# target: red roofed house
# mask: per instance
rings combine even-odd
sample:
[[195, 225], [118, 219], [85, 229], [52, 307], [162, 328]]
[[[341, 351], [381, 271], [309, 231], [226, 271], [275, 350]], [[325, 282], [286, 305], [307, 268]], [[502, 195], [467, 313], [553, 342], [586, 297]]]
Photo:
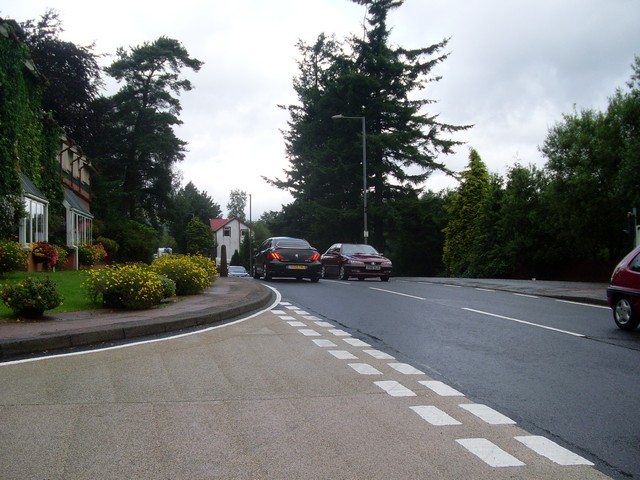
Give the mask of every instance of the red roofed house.
[[249, 234], [250, 227], [235, 218], [229, 219], [210, 219], [210, 227], [215, 236], [217, 248], [216, 249], [216, 262], [219, 266], [221, 257], [221, 249], [222, 245], [226, 245], [227, 264], [229, 264], [231, 257], [235, 251], [240, 251], [240, 246], [245, 236]]

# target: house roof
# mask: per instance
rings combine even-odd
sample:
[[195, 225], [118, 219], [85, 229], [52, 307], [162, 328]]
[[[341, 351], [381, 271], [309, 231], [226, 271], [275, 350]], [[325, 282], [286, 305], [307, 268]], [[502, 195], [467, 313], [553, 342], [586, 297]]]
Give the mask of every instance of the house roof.
[[65, 186], [64, 189], [64, 200], [68, 203], [71, 208], [76, 210], [80, 212], [89, 217], [93, 218], [93, 216], [87, 208], [80, 200], [74, 192]]
[[48, 203], [46, 197], [34, 184], [27, 176], [20, 172], [19, 174], [23, 191], [26, 194], [35, 197], [44, 201]]
[[228, 224], [234, 221], [237, 221], [242, 226], [246, 226], [243, 222], [238, 219], [234, 218], [229, 218], [231, 219], [211, 219], [209, 220], [210, 224], [210, 227], [213, 232], [216, 232], [221, 229]]

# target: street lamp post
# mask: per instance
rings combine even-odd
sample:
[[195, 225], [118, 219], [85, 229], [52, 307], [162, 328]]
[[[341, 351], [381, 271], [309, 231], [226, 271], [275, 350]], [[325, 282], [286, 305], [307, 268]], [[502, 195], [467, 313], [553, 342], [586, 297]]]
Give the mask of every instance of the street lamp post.
[[364, 243], [368, 244], [368, 236], [367, 203], [367, 175], [366, 164], [367, 166], [366, 157], [366, 125], [364, 116], [345, 116], [341, 114], [331, 116], [334, 119], [360, 119], [362, 123], [362, 154], [363, 176], [363, 233]]

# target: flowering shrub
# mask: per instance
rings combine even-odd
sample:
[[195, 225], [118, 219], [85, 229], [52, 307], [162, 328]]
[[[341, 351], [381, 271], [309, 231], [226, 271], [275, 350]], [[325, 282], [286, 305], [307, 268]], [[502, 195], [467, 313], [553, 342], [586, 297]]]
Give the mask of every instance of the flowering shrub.
[[43, 263], [50, 266], [54, 266], [58, 260], [58, 251], [56, 247], [45, 241], [35, 243], [31, 244], [31, 252], [35, 263]]
[[175, 287], [169, 279], [163, 278], [146, 265], [130, 263], [132, 264], [115, 264], [99, 270], [90, 270], [87, 279], [83, 282], [82, 287], [87, 289], [89, 296], [93, 301], [97, 301], [101, 295], [104, 305], [135, 309], [144, 309], [159, 304], [162, 299], [174, 295]]
[[173, 255], [164, 255], [154, 260], [151, 265], [151, 269], [158, 273], [165, 275], [175, 282], [177, 295], [187, 295], [196, 294], [211, 286], [212, 278], [212, 272], [215, 272], [215, 265], [211, 266], [205, 262], [214, 263], [202, 256]]
[[0, 297], [5, 304], [16, 314], [31, 317], [38, 317], [42, 316], [44, 311], [52, 309], [62, 304], [63, 298], [57, 290], [57, 285], [48, 278], [44, 279], [35, 279], [32, 277], [28, 277], [21, 282], [11, 285], [2, 285], [0, 288]]
[[0, 241], [0, 273], [2, 273], [26, 269], [28, 253], [20, 243], [12, 241]]
[[215, 262], [204, 256], [199, 254], [193, 255], [186, 255], [185, 257], [192, 263], [205, 269], [207, 272], [212, 282], [218, 274]]
[[92, 267], [100, 262], [106, 258], [107, 254], [104, 247], [100, 242], [95, 244], [89, 244], [79, 245], [78, 248], [79, 263], [88, 267]]
[[57, 269], [64, 269], [68, 259], [69, 253], [66, 247], [57, 245], [55, 245], [55, 247], [57, 251], [58, 259], [56, 265]]

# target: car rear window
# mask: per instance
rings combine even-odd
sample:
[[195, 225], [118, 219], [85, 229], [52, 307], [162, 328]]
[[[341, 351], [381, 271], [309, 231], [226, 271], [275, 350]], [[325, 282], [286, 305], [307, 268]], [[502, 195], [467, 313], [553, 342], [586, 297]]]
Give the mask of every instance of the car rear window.
[[278, 248], [298, 248], [307, 249], [311, 248], [308, 242], [304, 240], [298, 239], [286, 239], [282, 240], [278, 240], [275, 246]]

